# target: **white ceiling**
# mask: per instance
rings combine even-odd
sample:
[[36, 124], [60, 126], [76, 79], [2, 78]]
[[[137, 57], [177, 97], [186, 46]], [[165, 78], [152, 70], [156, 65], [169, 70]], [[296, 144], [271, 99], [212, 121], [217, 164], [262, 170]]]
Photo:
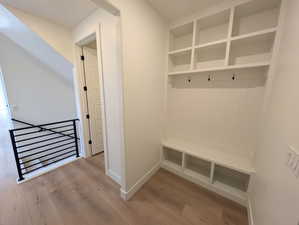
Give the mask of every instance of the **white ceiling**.
[[225, 1], [223, 0], [148, 0], [157, 11], [163, 16], [170, 21], [174, 21], [188, 15], [209, 7], [213, 5]]
[[72, 28], [93, 12], [97, 8], [96, 4], [89, 0], [0, 0], [0, 3], [3, 3], [21, 10], [30, 14], [44, 18], [54, 22], [58, 24], [63, 25], [69, 28]]

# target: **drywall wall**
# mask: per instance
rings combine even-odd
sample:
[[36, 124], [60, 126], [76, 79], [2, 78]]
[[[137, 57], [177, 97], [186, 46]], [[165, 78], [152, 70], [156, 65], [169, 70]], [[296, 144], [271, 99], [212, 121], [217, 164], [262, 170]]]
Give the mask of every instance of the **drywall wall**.
[[124, 93], [124, 111], [126, 162], [126, 183], [124, 191], [128, 192], [144, 176], [159, 163], [160, 159], [161, 143], [163, 123], [163, 108], [165, 88], [165, 78], [166, 58], [165, 60], [167, 30], [163, 19], [145, 0], [125, 0], [119, 1], [113, 0], [112, 3], [120, 10], [122, 38]]
[[69, 62], [73, 62], [73, 53], [72, 38], [72, 34], [71, 30], [64, 26], [60, 25], [39, 17], [32, 15], [10, 6], [6, 5], [4, 6], [11, 12], [34, 32], [37, 34], [52, 47], [60, 54], [66, 58]]
[[[162, 19], [157, 13], [146, 1], [134, 0], [127, 1], [109, 1], [120, 10], [120, 27], [117, 23], [117, 32], [121, 30], [121, 43], [119, 42], [120, 36], [115, 39], [109, 41], [109, 34], [105, 33], [105, 29], [112, 29], [112, 24], [100, 17], [94, 20], [103, 24], [102, 35], [104, 85], [113, 85], [115, 79], [123, 80], [123, 86], [115, 86], [111, 91], [117, 92], [112, 95], [119, 99], [119, 92], [123, 87], [124, 99], [124, 106], [119, 100], [111, 106], [111, 111], [114, 107], [118, 113], [124, 112], [125, 152], [125, 165], [122, 165], [120, 173], [125, 177], [122, 187], [123, 191], [127, 192], [148, 172], [159, 163], [160, 159], [162, 122], [164, 94], [165, 80], [165, 72], [166, 30], [166, 25]], [[113, 59], [109, 60], [109, 53], [111, 46], [113, 51], [116, 47], [117, 54], [122, 53], [122, 62], [116, 62], [117, 68], [123, 65], [123, 75], [118, 71], [119, 74], [110, 80], [107, 72], [115, 65]], [[119, 124], [116, 128], [115, 132], [119, 132], [123, 124], [123, 120], [118, 120]], [[84, 31], [92, 30], [92, 26], [85, 26]], [[105, 104], [111, 101], [110, 96], [106, 94], [107, 100]], [[102, 0], [94, 0], [101, 7]], [[111, 52], [110, 56], [115, 57], [114, 52]], [[123, 154], [117, 151], [111, 150], [118, 154]], [[118, 144], [122, 144], [119, 138]], [[106, 112], [107, 117], [110, 112]]]
[[290, 169], [286, 166], [287, 156], [289, 149], [289, 145], [295, 147], [299, 152], [299, 140], [298, 136], [299, 130], [299, 123], [298, 119], [299, 111], [299, 105], [298, 101], [299, 91], [298, 87], [299, 79], [299, 66], [298, 62], [299, 50], [298, 42], [299, 36], [299, 28], [298, 24], [299, 16], [299, 1], [288, 1], [285, 23], [277, 65], [272, 88], [272, 92], [269, 99], [267, 110], [264, 116], [264, 121], [262, 135], [262, 142], [257, 153], [255, 162], [257, 173], [251, 194], [251, 198], [253, 210], [253, 216], [255, 225], [297, 225], [299, 220], [299, 179], [294, 176]]
[[[257, 146], [257, 136], [258, 122], [263, 96], [264, 88], [259, 86], [247, 88], [239, 85], [239, 83], [232, 80], [230, 76], [222, 76], [213, 77], [217, 81], [207, 82], [207, 75], [201, 79], [199, 87], [188, 85], [183, 78], [172, 80], [173, 85], [169, 85], [167, 107], [167, 122], [165, 139], [172, 139], [189, 143], [199, 147], [197, 149], [206, 148], [213, 148], [224, 152], [236, 154], [244, 157], [252, 159]], [[228, 85], [224, 88], [222, 85]], [[197, 82], [193, 80], [190, 82]]]
[[[100, 39], [101, 46], [99, 46], [98, 51], [102, 56], [102, 65], [104, 89], [104, 100], [106, 124], [106, 139], [108, 151], [106, 154], [108, 154], [107, 164], [108, 172], [116, 181], [120, 182], [122, 175], [121, 151], [123, 153], [123, 121], [122, 117], [123, 111], [122, 95], [123, 91], [122, 82], [122, 77], [120, 59], [121, 50], [119, 44], [119, 16], [114, 16], [102, 9], [98, 9], [76, 27], [73, 32], [74, 44], [89, 36], [94, 34], [99, 29], [101, 29], [101, 41]], [[79, 71], [80, 63], [76, 63], [77, 71]]]
[[13, 14], [7, 9], [2, 5], [0, 3], [0, 32], [24, 49], [30, 54], [54, 71], [67, 81], [73, 85], [73, 65], [61, 55], [57, 52], [46, 42], [37, 34], [31, 30]]
[[76, 118], [75, 100], [73, 86], [62, 78], [60, 75], [50, 69], [6, 37], [4, 35], [0, 35], [0, 43], [1, 47], [0, 56], [0, 62], [7, 90], [9, 104], [13, 107], [12, 115], [14, 118], [37, 124]]

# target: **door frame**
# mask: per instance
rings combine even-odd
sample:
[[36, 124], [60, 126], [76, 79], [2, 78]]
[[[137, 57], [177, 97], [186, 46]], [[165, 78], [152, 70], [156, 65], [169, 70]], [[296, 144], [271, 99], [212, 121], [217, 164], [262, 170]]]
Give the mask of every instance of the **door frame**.
[[109, 166], [108, 164], [109, 160], [109, 154], [107, 142], [107, 125], [106, 121], [105, 98], [103, 78], [102, 56], [101, 37], [101, 27], [99, 23], [99, 26], [90, 34], [82, 38], [82, 39], [75, 43], [74, 49], [76, 58], [75, 60], [76, 66], [74, 69], [74, 84], [76, 96], [76, 103], [78, 115], [80, 119], [81, 127], [80, 131], [81, 147], [81, 152], [84, 158], [92, 157], [92, 153], [89, 141], [90, 134], [89, 121], [86, 117], [87, 109], [87, 103], [86, 94], [83, 88], [85, 83], [84, 78], [85, 74], [84, 65], [83, 61], [81, 59], [82, 51], [82, 47], [88, 43], [92, 41], [96, 40], [97, 44], [98, 69], [99, 73], [100, 96], [101, 102], [102, 124], [104, 153], [105, 165], [105, 173], [109, 174], [108, 170]]

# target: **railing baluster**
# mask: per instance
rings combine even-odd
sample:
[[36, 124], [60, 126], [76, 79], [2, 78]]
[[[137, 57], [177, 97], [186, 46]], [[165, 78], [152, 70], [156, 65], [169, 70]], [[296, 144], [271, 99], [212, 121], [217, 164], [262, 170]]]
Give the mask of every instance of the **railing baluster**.
[[10, 135], [13, 149], [16, 163], [17, 171], [18, 171], [19, 179], [17, 180], [21, 181], [25, 179], [24, 178], [22, 172], [19, 158], [17, 150], [16, 143], [14, 135], [14, 131], [12, 130], [8, 131], [10, 132]]
[[76, 121], [77, 120], [73, 120], [74, 134], [75, 139], [76, 151], [76, 156], [78, 159], [79, 155], [78, 140], [77, 134]]

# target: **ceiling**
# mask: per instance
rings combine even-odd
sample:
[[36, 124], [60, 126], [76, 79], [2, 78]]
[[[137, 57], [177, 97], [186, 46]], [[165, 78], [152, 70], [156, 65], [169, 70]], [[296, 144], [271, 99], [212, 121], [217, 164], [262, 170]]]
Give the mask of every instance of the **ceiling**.
[[95, 3], [89, 0], [0, 0], [0, 2], [16, 8], [33, 15], [38, 16], [69, 28], [72, 28], [80, 22], [98, 8]]
[[223, 0], [148, 0], [157, 11], [164, 17], [170, 21], [174, 21], [188, 15], [209, 7], [213, 5], [225, 1]]

